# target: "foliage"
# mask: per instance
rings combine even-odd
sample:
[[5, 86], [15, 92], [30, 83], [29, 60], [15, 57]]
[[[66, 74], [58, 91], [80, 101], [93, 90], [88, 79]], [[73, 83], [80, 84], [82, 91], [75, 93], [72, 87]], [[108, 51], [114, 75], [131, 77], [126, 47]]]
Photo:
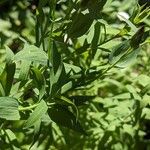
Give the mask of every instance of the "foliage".
[[37, 1], [1, 0], [0, 7], [3, 10], [0, 16], [0, 73], [0, 149], [13, 150], [21, 149], [25, 150], [32, 149], [45, 150], [49, 149], [54, 150], [64, 149], [79, 150], [89, 149], [94, 150], [106, 149], [115, 150], [150, 149], [149, 137], [150, 111], [150, 80], [149, 73], [150, 59], [149, 55], [150, 31], [149, 17], [150, 13], [149, 5], [149, 1], [139, 1], [139, 5], [136, 0], [131, 1], [127, 0], [68, 0], [41, 0]]

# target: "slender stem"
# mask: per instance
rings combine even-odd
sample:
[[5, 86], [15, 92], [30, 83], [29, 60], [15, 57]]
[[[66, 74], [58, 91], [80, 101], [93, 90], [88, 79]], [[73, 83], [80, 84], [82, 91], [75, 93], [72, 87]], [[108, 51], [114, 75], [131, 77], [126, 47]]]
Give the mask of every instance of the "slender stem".
[[18, 110], [21, 111], [31, 110], [38, 106], [39, 103], [29, 106], [25, 107], [19, 107]]
[[39, 25], [38, 16], [36, 16], [36, 24], [35, 28], [36, 34], [36, 44], [34, 45], [39, 46]]
[[[49, 43], [50, 45], [48, 47], [48, 53], [49, 60], [50, 62], [51, 57], [50, 59], [51, 55], [51, 51], [53, 47], [52, 41], [53, 43], [52, 38], [52, 36], [54, 24], [54, 22], [53, 21], [51, 23], [50, 30]], [[54, 20], [55, 13], [56, 1], [57, 0], [54, 0], [53, 5], [50, 9], [51, 9], [49, 13], [51, 14], [49, 14], [50, 16], [52, 21], [53, 20]], [[50, 63], [47, 64], [49, 65]]]
[[[51, 67], [51, 64], [53, 64], [52, 60], [53, 62], [53, 41], [52, 37], [54, 25], [55, 22], [53, 21], [51, 21], [50, 29], [49, 40], [48, 38], [49, 42], [48, 49], [47, 51], [48, 55], [48, 63], [47, 61], [48, 65], [47, 63], [49, 70], [50, 68], [49, 74], [50, 76], [53, 75], [53, 67]], [[50, 16], [50, 20], [54, 20], [55, 14], [56, 0], [53, 0], [53, 3], [52, 6], [49, 2], [50, 10], [49, 14]], [[51, 93], [52, 88], [51, 85], [51, 81], [49, 78], [48, 89], [49, 89], [48, 92], [49, 90], [48, 95], [52, 94]]]
[[44, 34], [45, 35], [42, 25], [41, 27], [41, 37], [39, 43], [39, 45], [41, 45], [40, 41], [42, 41], [42, 46], [44, 51], [46, 51], [45, 46]]

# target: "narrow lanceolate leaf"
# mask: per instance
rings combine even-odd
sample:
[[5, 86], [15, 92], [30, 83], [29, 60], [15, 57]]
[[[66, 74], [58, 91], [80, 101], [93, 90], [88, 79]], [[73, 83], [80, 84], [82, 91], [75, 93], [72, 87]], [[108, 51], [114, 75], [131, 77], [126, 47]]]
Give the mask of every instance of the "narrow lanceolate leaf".
[[52, 49], [51, 54], [50, 58], [51, 56], [50, 61], [53, 67], [54, 75], [56, 73], [58, 69], [62, 62], [61, 60], [61, 56], [60, 53], [59, 53], [55, 42], [53, 42], [53, 46]]
[[94, 57], [96, 53], [97, 49], [97, 47], [99, 40], [100, 36], [101, 24], [100, 22], [97, 22], [94, 27], [94, 37], [93, 37], [91, 46], [92, 50], [92, 57]]
[[119, 62], [119, 60], [127, 51], [130, 47], [129, 40], [127, 40], [121, 43], [115, 47], [114, 48], [110, 54], [109, 58], [109, 62], [112, 64], [116, 63], [118, 60]]
[[3, 72], [0, 76], [0, 82], [5, 92], [5, 96], [8, 96], [10, 93], [11, 88], [13, 83], [16, 66], [15, 63], [7, 64], [9, 63], [7, 63]]
[[135, 33], [131, 39], [130, 44], [134, 49], [137, 49], [139, 46], [141, 42], [142, 38], [144, 34], [144, 26], [141, 26], [143, 27], [139, 27], [141, 28]]
[[39, 91], [39, 99], [40, 99], [44, 96], [45, 92], [46, 82], [41, 70], [40, 70], [37, 68], [34, 67], [31, 69], [32, 73], [31, 71], [31, 76], [33, 80], [33, 82], [34, 82], [36, 86]]
[[11, 63], [12, 62], [14, 58], [14, 54], [12, 50], [8, 47], [7, 46], [5, 47], [6, 51], [6, 63]]
[[25, 125], [25, 128], [28, 128], [35, 125], [37, 122], [38, 121], [42, 118], [42, 116], [46, 113], [48, 108], [45, 102], [46, 101], [41, 101], [35, 109], [31, 114], [27, 121]]
[[76, 112], [76, 116], [78, 119], [78, 110], [76, 106], [71, 100], [66, 97], [62, 96], [61, 96], [57, 98], [58, 102], [57, 103], [64, 105], [71, 106], [72, 106], [72, 107], [75, 111]]
[[24, 60], [34, 62], [40, 64], [46, 65], [47, 63], [48, 57], [46, 53], [37, 47], [33, 45], [28, 45], [26, 44], [23, 49], [24, 50], [19, 51], [16, 55], [15, 54], [14, 61], [22, 61]]
[[92, 18], [91, 17], [89, 14], [85, 14], [85, 15], [81, 13], [79, 14], [78, 14], [75, 16], [71, 26], [68, 31], [68, 33], [69, 37], [76, 38], [81, 36], [86, 33], [89, 29], [91, 25], [92, 24], [94, 19]]
[[116, 66], [123, 68], [126, 67], [131, 64], [135, 63], [137, 57], [140, 51], [140, 48], [136, 48], [138, 49], [131, 50], [128, 54], [127, 52], [127, 56], [126, 54], [122, 59], [120, 59]]
[[67, 107], [66, 107], [62, 105], [57, 104], [53, 106], [54, 107], [49, 108], [48, 113], [50, 117], [53, 121], [59, 125], [66, 127], [70, 129], [74, 130], [83, 134], [86, 134], [80, 123], [76, 120], [76, 118], [73, 114], [73, 113], [68, 110]]
[[22, 61], [20, 69], [19, 79], [22, 81], [28, 80], [27, 79], [29, 72], [31, 62], [29, 61], [25, 61], [27, 60], [23, 61]]
[[18, 109], [18, 101], [16, 99], [9, 97], [0, 97], [0, 118], [2, 118], [8, 120], [19, 120], [20, 118], [19, 112]]
[[127, 40], [123, 42], [114, 48], [109, 57], [109, 61], [110, 63], [115, 65], [115, 66], [123, 68], [124, 67], [126, 67], [132, 63], [134, 63], [136, 59], [138, 54], [139, 54], [140, 50], [140, 48], [136, 47], [132, 47], [131, 45], [131, 41], [129, 40]]

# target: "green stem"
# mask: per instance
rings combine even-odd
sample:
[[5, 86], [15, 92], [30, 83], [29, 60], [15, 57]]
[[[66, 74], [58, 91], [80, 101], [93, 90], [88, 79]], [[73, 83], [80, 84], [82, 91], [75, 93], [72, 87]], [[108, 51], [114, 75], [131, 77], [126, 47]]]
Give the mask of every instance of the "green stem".
[[25, 107], [19, 107], [18, 110], [21, 111], [31, 110], [38, 106], [39, 103], [29, 106]]
[[36, 16], [36, 24], [35, 28], [36, 34], [36, 44], [34, 45], [39, 46], [39, 25], [38, 16]]

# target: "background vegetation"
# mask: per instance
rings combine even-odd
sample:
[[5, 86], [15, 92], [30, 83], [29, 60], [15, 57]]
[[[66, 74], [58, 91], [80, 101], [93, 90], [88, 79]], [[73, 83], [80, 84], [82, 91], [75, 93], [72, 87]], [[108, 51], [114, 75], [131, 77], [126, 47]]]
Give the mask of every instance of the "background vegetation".
[[139, 2], [135, 0], [38, 0], [1, 0], [0, 3], [0, 105], [0, 150], [36, 150], [122, 150], [150, 150], [150, 75], [150, 18], [149, 0], [140, 0]]

